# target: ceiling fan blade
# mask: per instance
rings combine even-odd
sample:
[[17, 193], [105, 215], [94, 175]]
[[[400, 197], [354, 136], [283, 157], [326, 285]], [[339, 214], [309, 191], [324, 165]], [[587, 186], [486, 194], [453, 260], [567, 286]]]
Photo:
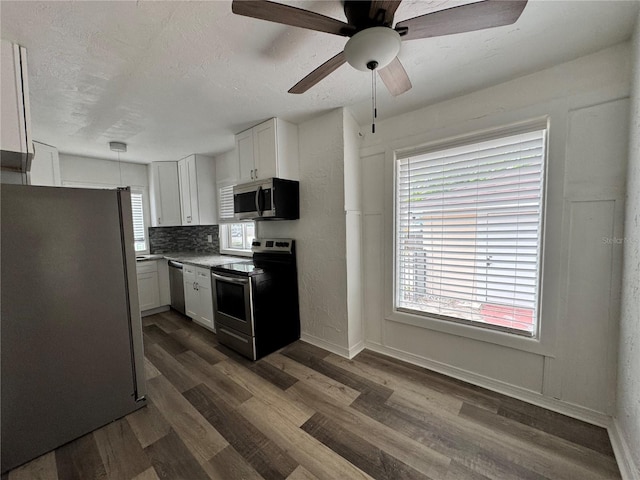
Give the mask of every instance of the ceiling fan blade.
[[[369, 13], [369, 18], [373, 20], [379, 20], [381, 23], [391, 25], [396, 11], [402, 0], [372, 0], [371, 3]], [[384, 13], [384, 18], [381, 17]]]
[[301, 80], [288, 91], [288, 93], [299, 94], [303, 93], [318, 83], [346, 62], [346, 58], [343, 51], [330, 59], [314, 70], [308, 75]]
[[377, 71], [386, 87], [393, 96], [397, 96], [407, 91], [412, 88], [412, 85], [406, 71], [397, 56], [390, 64]]
[[403, 40], [426, 38], [446, 35], [478, 30], [512, 24], [516, 22], [527, 4], [527, 0], [486, 0], [478, 2], [455, 7], [419, 16], [397, 23], [395, 29], [402, 34], [402, 30], [407, 29], [407, 33], [402, 36]]
[[232, 5], [232, 13], [282, 24], [314, 30], [344, 36], [349, 36], [356, 32], [355, 27], [336, 19], [320, 14], [291, 6], [265, 0], [233, 0]]

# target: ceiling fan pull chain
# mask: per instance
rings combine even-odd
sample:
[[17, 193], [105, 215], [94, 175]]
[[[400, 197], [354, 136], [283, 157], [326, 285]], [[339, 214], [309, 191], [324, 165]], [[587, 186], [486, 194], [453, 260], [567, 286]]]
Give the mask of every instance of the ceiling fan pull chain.
[[375, 61], [370, 61], [366, 66], [371, 70], [372, 76], [372, 133], [375, 133], [375, 121], [377, 117], [377, 103], [376, 80], [376, 69], [379, 64]]

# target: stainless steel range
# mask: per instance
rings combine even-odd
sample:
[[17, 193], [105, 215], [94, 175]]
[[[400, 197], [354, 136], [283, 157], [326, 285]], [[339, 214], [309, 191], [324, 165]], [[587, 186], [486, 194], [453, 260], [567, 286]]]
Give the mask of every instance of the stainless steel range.
[[300, 332], [295, 241], [291, 239], [255, 239], [252, 244], [253, 260], [212, 267], [212, 290], [216, 328], [219, 342], [233, 349], [252, 360], [256, 360], [300, 338]]

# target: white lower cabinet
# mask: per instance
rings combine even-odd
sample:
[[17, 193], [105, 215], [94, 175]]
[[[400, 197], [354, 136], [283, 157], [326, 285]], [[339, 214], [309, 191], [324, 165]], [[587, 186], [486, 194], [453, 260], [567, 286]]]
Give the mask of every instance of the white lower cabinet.
[[[142, 313], [165, 306], [170, 304], [169, 282], [167, 260], [163, 260], [138, 262], [136, 266], [139, 302], [139, 307]], [[156, 313], [152, 311], [147, 314]]]
[[211, 274], [209, 269], [184, 264], [183, 273], [185, 296], [185, 307], [186, 315], [193, 319], [197, 323], [211, 330], [215, 331], [215, 327], [213, 317], [213, 303], [211, 287]]
[[160, 306], [160, 296], [159, 279], [156, 262], [154, 261], [150, 261], [148, 262], [141, 262], [137, 264], [137, 277], [139, 301], [139, 306], [141, 311], [149, 310]]

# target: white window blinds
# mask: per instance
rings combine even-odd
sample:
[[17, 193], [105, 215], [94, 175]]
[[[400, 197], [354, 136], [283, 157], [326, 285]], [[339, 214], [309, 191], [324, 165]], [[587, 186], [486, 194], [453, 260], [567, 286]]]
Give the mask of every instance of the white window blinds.
[[545, 130], [538, 130], [397, 159], [396, 212], [396, 308], [414, 313], [476, 324], [526, 335], [534, 335], [536, 331], [538, 303], [545, 147]]
[[138, 251], [142, 251], [146, 250], [146, 240], [143, 209], [143, 197], [141, 193], [131, 192], [131, 200], [132, 210], [133, 226], [135, 250]]
[[220, 223], [226, 223], [230, 222], [234, 220], [234, 208], [233, 189], [233, 185], [222, 187], [219, 190], [219, 219]]

